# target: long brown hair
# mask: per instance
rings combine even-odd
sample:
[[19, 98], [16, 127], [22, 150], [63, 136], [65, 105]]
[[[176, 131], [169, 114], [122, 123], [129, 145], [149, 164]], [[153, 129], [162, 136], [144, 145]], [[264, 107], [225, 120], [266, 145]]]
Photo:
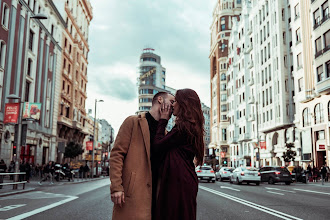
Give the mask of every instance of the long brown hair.
[[176, 92], [175, 99], [178, 105], [179, 105], [178, 112], [176, 116], [176, 124], [179, 131], [187, 133], [188, 137], [188, 141], [193, 145], [196, 156], [197, 161], [197, 165], [202, 165], [204, 156], [204, 118], [199, 97], [195, 91], [191, 89], [183, 89]]

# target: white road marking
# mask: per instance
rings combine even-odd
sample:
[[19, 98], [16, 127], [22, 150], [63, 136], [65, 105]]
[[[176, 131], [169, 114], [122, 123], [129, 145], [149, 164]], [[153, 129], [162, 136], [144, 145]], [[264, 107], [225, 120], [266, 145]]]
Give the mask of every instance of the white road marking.
[[223, 193], [209, 188], [201, 186], [198, 187], [201, 189], [217, 195], [231, 200], [242, 204], [253, 208], [269, 214], [283, 219], [289, 220], [293, 219], [298, 220], [303, 220], [300, 218], [298, 218], [288, 214], [272, 209], [249, 201], [241, 199], [237, 197], [232, 196], [228, 194]]
[[330, 193], [321, 192], [309, 190], [306, 190], [294, 188], [294, 190], [301, 191], [309, 192], [314, 193], [328, 195], [330, 195]]
[[266, 191], [266, 192], [279, 195], [285, 195], [283, 193], [279, 193], [270, 191]]
[[62, 200], [58, 202], [42, 207], [29, 212], [24, 213], [20, 215], [15, 216], [11, 218], [6, 219], [8, 220], [17, 220], [24, 219], [26, 218], [37, 214], [61, 205], [76, 199], [79, 197], [73, 196], [63, 200]]
[[272, 190], [276, 190], [285, 192], [296, 193], [296, 192], [288, 190], [284, 190], [276, 188], [264, 187], [267, 189]]
[[7, 211], [17, 208], [27, 205], [25, 204], [15, 204], [17, 205], [12, 205], [6, 206], [2, 208], [0, 208], [0, 211]]
[[221, 186], [220, 188], [224, 188], [229, 189], [235, 191], [240, 191], [242, 190], [232, 188], [232, 187]]

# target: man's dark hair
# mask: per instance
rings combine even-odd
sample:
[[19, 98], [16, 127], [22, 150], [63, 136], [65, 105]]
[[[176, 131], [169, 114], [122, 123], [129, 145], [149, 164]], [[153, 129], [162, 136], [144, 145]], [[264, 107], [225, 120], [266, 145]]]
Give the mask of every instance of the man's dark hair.
[[163, 99], [166, 99], [166, 96], [170, 93], [164, 92], [159, 92], [155, 94], [152, 100], [152, 105], [154, 105], [156, 103], [159, 96], [163, 97]]

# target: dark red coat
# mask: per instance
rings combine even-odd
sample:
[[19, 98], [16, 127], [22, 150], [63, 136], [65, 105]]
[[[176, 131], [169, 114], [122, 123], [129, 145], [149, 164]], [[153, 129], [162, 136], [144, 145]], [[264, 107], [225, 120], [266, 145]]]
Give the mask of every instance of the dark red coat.
[[160, 158], [159, 175], [157, 190], [157, 198], [155, 218], [157, 220], [167, 219], [174, 220], [192, 220], [196, 219], [196, 201], [198, 189], [198, 180], [193, 162], [195, 155], [192, 145], [188, 143], [186, 133], [179, 133], [178, 129], [175, 126], [165, 137], [165, 128], [168, 120], [162, 119], [159, 122], [153, 145], [156, 156]]

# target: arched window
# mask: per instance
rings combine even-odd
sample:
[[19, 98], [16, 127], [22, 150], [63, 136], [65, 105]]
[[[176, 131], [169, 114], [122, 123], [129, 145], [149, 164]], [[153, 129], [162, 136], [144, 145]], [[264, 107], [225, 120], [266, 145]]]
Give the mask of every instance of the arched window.
[[5, 65], [6, 51], [6, 45], [4, 41], [1, 41], [0, 44], [0, 67], [4, 69]]
[[311, 124], [310, 115], [309, 108], [305, 108], [303, 111], [303, 127], [310, 126]]
[[320, 123], [324, 121], [323, 109], [323, 105], [321, 103], [317, 103], [319, 104], [316, 104], [314, 111], [315, 124]]
[[5, 26], [8, 30], [9, 24], [9, 16], [10, 10], [8, 5], [6, 4], [5, 3], [3, 9], [2, 14], [2, 18], [1, 22], [3, 26]]

